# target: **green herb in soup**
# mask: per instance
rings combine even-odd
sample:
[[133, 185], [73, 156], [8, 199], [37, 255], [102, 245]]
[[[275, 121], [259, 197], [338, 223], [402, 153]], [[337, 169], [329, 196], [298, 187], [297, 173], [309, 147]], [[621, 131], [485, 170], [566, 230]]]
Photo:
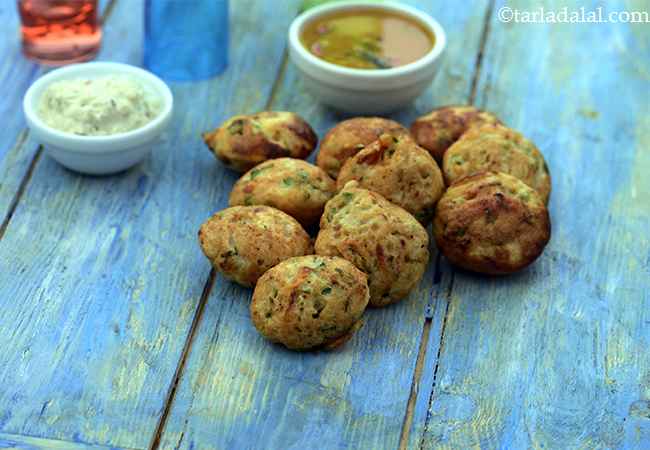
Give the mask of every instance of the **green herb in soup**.
[[332, 14], [313, 21], [306, 25], [301, 37], [302, 44], [314, 55], [328, 62], [347, 67], [363, 69], [383, 69], [405, 65], [420, 59], [431, 50], [436, 38], [417, 21], [388, 11], [368, 10], [356, 10]]

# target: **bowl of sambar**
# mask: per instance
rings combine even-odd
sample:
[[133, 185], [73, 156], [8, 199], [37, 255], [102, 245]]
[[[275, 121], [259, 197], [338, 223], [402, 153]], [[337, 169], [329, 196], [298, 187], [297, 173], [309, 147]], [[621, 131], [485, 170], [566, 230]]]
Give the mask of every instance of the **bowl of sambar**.
[[386, 113], [406, 106], [424, 91], [433, 80], [446, 44], [446, 37], [443, 29], [435, 19], [420, 10], [395, 2], [370, 3], [361, 1], [340, 1], [316, 7], [296, 17], [289, 30], [289, 56], [300, 72], [306, 88], [317, 100], [336, 109], [355, 114], [377, 114]]

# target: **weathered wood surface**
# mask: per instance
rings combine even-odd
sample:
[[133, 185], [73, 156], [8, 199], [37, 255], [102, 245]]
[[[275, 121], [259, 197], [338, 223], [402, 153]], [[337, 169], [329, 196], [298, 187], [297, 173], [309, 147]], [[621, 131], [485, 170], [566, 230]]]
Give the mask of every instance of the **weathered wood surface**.
[[[196, 244], [196, 229], [224, 197], [235, 176], [221, 172], [198, 135], [224, 117], [245, 110], [262, 110], [282, 60], [286, 29], [294, 11], [280, 12], [271, 2], [233, 1], [233, 50], [229, 71], [220, 78], [207, 82], [172, 86], [177, 102], [173, 128], [147, 161], [117, 177], [85, 177], [67, 171], [44, 155], [39, 161], [1, 240], [0, 251], [0, 297], [3, 309], [0, 320], [0, 431], [70, 441], [139, 448], [147, 447], [155, 432], [209, 270]], [[141, 2], [118, 1], [106, 29], [106, 43], [102, 58], [140, 64], [141, 54]], [[22, 176], [10, 170], [2, 178]], [[10, 151], [34, 151], [23, 146]]]
[[[427, 418], [416, 427], [423, 448], [624, 448], [633, 449], [650, 448], [650, 179], [650, 26], [646, 24], [504, 24], [494, 14], [491, 19], [477, 92], [477, 104], [498, 113], [506, 122], [534, 139], [546, 156], [554, 179], [550, 208], [553, 221], [553, 239], [541, 259], [528, 271], [506, 278], [486, 278], [455, 273], [435, 385], [419, 392], [430, 404]], [[607, 3], [607, 10], [643, 9], [643, 3]], [[526, 10], [530, 2], [508, 2], [508, 6]], [[545, 8], [559, 10], [564, 2], [545, 2]]]
[[[342, 117], [311, 101], [292, 65], [283, 62], [286, 28], [301, 2], [261, 2], [233, 1], [231, 62], [227, 73], [211, 81], [172, 86], [177, 102], [175, 125], [150, 159], [119, 177], [89, 178], [66, 171], [44, 155], [36, 159], [37, 145], [25, 133], [20, 104], [23, 92], [41, 71], [21, 58], [16, 47], [14, 3], [0, 5], [0, 20], [10, 25], [0, 31], [0, 110], [8, 126], [0, 132], [0, 218], [12, 210], [0, 247], [0, 448], [145, 448], [153, 443], [161, 448], [397, 448], [400, 443], [406, 448], [650, 448], [650, 221], [650, 150], [650, 29], [647, 24], [502, 24], [495, 18], [500, 2], [493, 6], [484, 1], [452, 6], [426, 1], [408, 1], [432, 13], [447, 30], [449, 41], [445, 62], [431, 89], [409, 110], [392, 116], [405, 123], [436, 105], [476, 101], [534, 139], [546, 155], [553, 174], [553, 239], [542, 259], [528, 271], [512, 277], [493, 279], [453, 272], [442, 258], [436, 273], [433, 261], [418, 291], [401, 304], [368, 313], [365, 327], [343, 348], [332, 353], [295, 354], [261, 340], [249, 323], [247, 303], [251, 292], [217, 277], [213, 280], [194, 238], [199, 223], [224, 204], [235, 175], [221, 168], [204, 149], [198, 134], [233, 114], [270, 108], [294, 110], [307, 118], [321, 135]], [[107, 25], [101, 59], [141, 63], [141, 2], [117, 0]], [[644, 10], [643, 2], [611, 2], [607, 10]], [[530, 4], [509, 2], [510, 7], [529, 10]], [[430, 320], [425, 321], [426, 303], [431, 303]], [[545, 8], [565, 6], [548, 1]]]
[[[2, 125], [0, 133], [0, 174], [4, 174], [0, 179], [0, 237], [5, 218], [15, 204], [16, 194], [20, 189], [21, 185], [37, 152], [38, 144], [29, 139], [22, 110], [22, 99], [30, 84], [37, 78], [46, 71], [44, 68], [22, 57], [20, 42], [19, 21], [15, 1], [1, 1], [0, 6], [0, 22], [2, 26], [0, 42], [0, 115], [2, 119]], [[106, 11], [110, 0], [99, 0], [99, 8], [102, 14]]]
[[0, 115], [3, 119], [3, 126], [0, 135], [0, 167], [3, 174], [11, 172], [16, 175], [0, 179], [0, 225], [7, 214], [15, 194], [18, 190], [21, 181], [36, 149], [32, 148], [32, 152], [23, 152], [9, 151], [15, 146], [23, 146], [28, 134], [24, 131], [25, 124], [22, 112], [22, 97], [29, 86], [39, 72], [38, 66], [22, 58], [17, 30], [19, 22], [17, 15], [15, 2], [0, 2], [0, 21], [8, 31], [12, 29], [13, 33], [3, 32], [0, 41], [0, 86], [2, 86], [2, 99], [0, 103]]

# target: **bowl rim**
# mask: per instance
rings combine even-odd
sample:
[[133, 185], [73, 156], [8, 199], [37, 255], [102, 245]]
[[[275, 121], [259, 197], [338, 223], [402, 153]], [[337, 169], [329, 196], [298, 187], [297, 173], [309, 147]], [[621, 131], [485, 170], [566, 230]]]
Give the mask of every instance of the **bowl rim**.
[[[28, 125], [31, 129], [43, 143], [52, 144], [67, 150], [88, 153], [96, 152], [100, 149], [105, 152], [116, 151], [121, 151], [148, 141], [161, 133], [170, 120], [173, 109], [173, 95], [167, 84], [154, 74], [142, 68], [128, 64], [116, 62], [96, 61], [74, 64], [53, 70], [40, 77], [28, 88], [23, 99], [23, 111]], [[83, 136], [55, 129], [44, 122], [37, 112], [38, 103], [40, 97], [50, 84], [57, 81], [76, 78], [92, 78], [121, 74], [130, 74], [158, 94], [163, 104], [160, 112], [154, 119], [142, 126], [133, 130], [109, 135], [91, 136]]]
[[[427, 13], [411, 6], [391, 1], [373, 2], [366, 0], [344, 0], [314, 7], [302, 13], [293, 20], [290, 26], [288, 34], [289, 45], [304, 61], [320, 70], [335, 75], [372, 81], [390, 78], [410, 76], [426, 68], [436, 61], [446, 47], [446, 34], [440, 23]], [[355, 9], [388, 10], [403, 14], [415, 20], [435, 35], [435, 41], [431, 50], [421, 58], [405, 65], [387, 69], [365, 69], [351, 68], [334, 64], [323, 60], [312, 54], [300, 41], [300, 34], [306, 24], [326, 14], [341, 10], [353, 10]]]

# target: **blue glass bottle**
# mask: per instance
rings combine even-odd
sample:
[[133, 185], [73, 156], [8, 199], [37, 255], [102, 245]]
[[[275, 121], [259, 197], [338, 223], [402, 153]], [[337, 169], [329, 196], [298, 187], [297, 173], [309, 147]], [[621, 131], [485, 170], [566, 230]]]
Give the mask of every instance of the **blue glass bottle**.
[[145, 0], [145, 36], [144, 63], [146, 68], [162, 78], [171, 81], [189, 81], [210, 78], [223, 72], [227, 66], [228, 60], [229, 32], [228, 0]]

